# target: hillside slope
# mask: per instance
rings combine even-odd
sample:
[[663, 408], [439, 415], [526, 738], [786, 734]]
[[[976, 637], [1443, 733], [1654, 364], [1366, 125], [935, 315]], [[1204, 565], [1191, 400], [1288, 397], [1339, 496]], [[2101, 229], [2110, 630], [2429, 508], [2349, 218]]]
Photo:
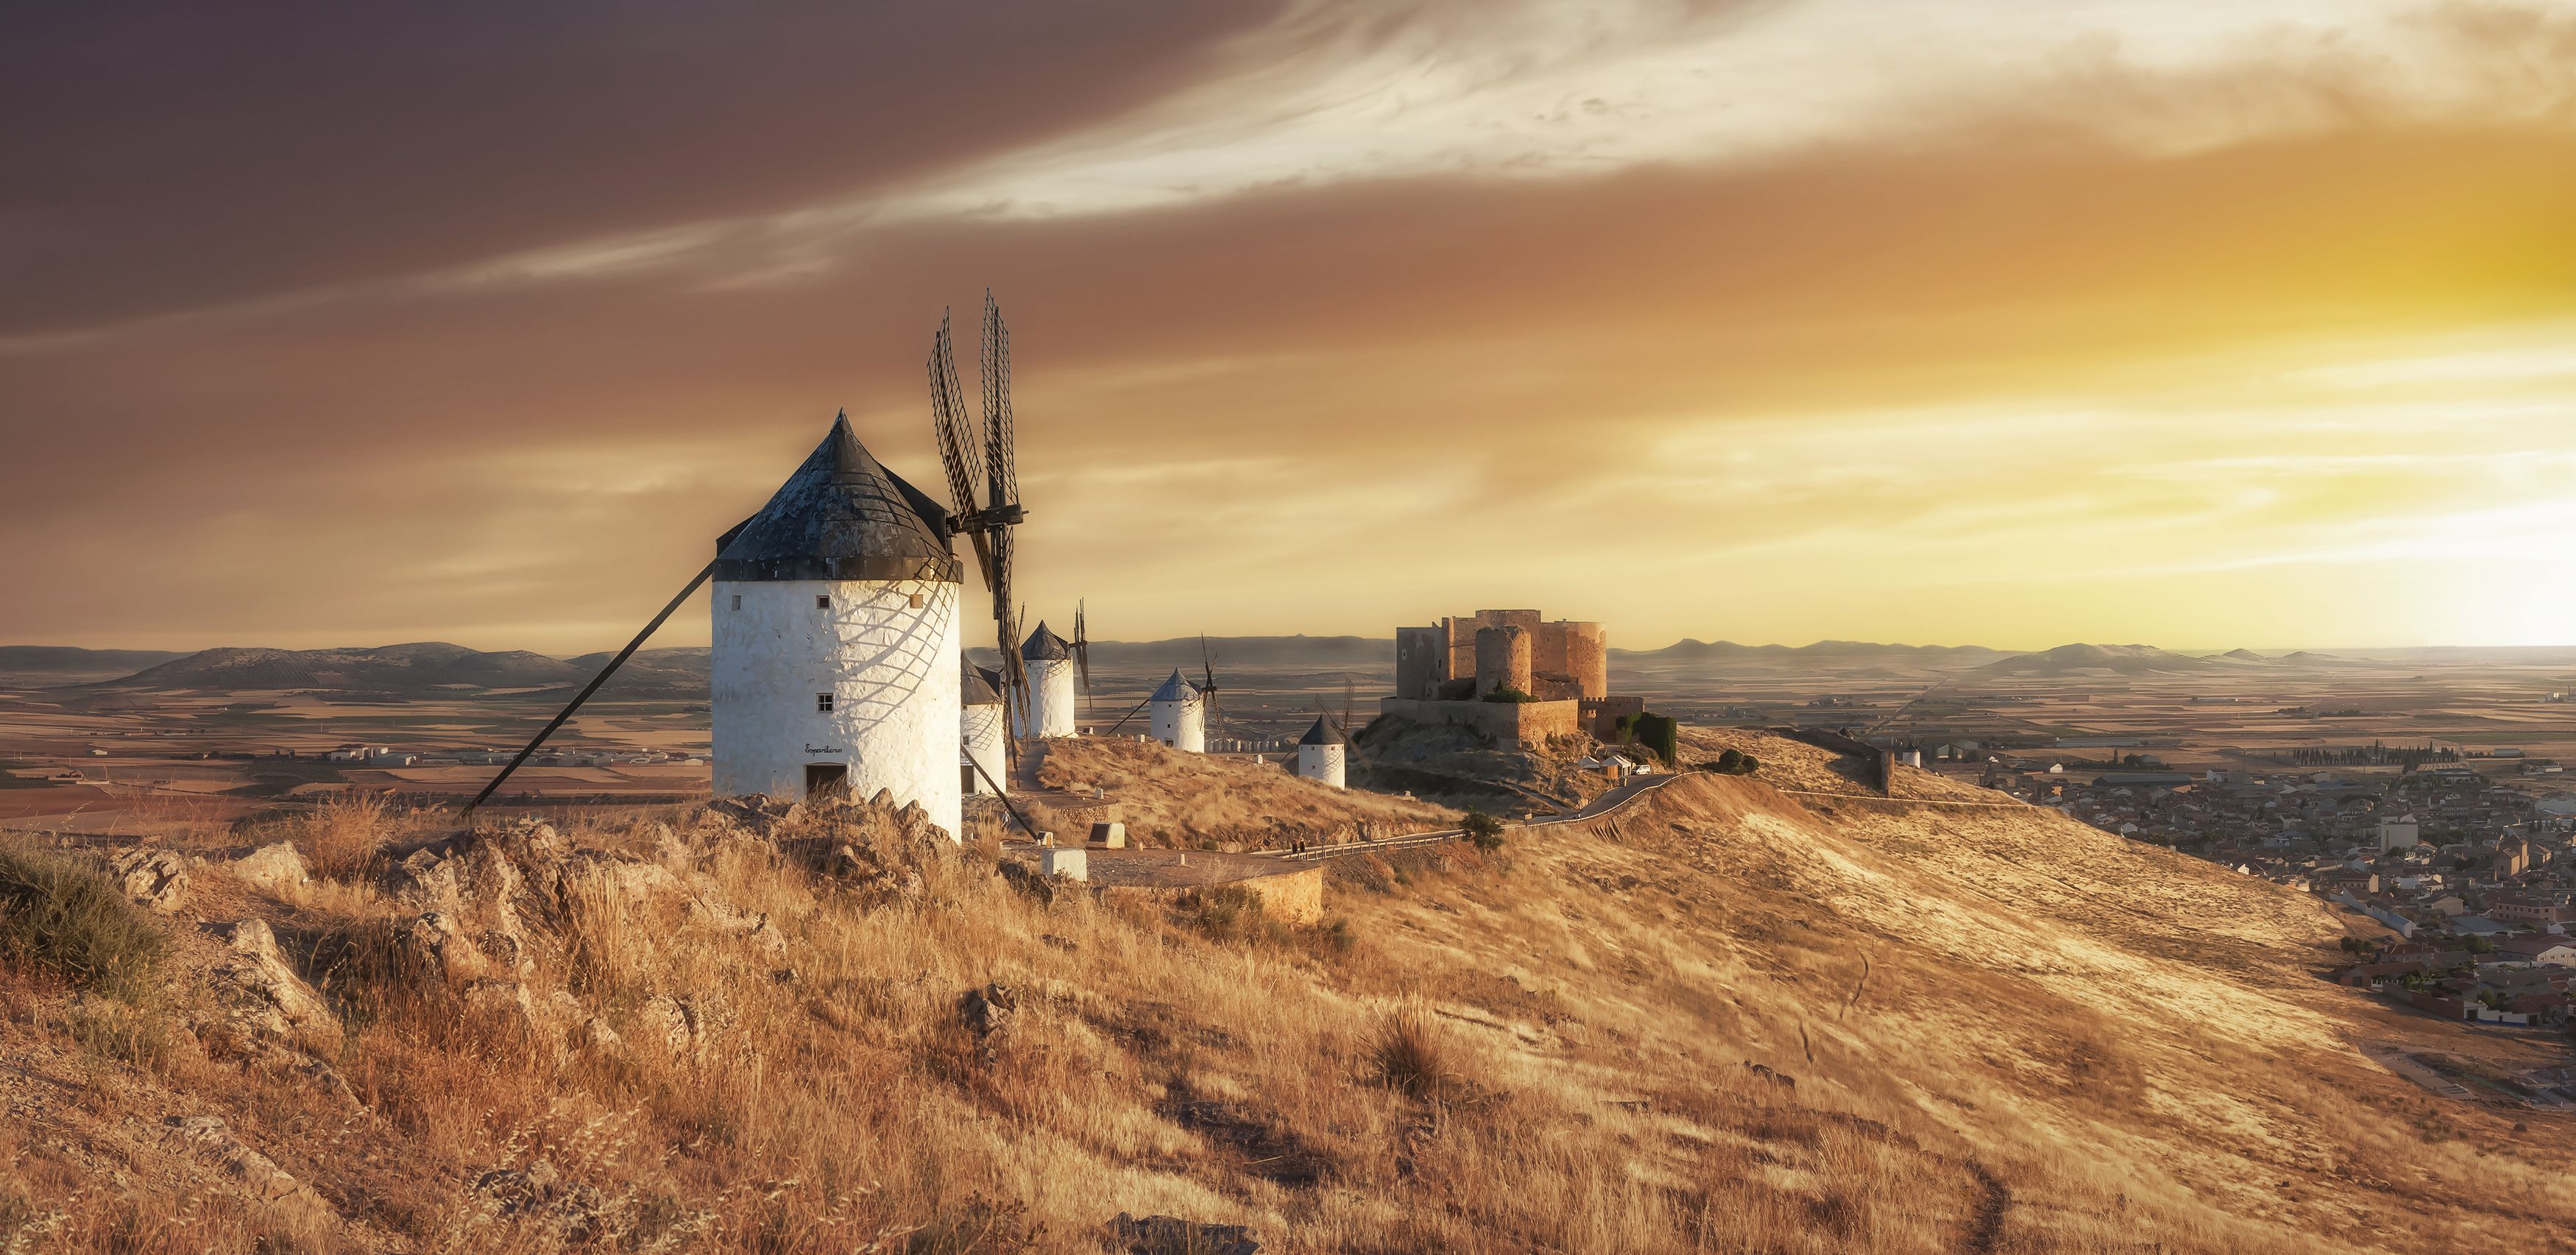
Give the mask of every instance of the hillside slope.
[[[524, 827], [390, 861], [418, 836], [389, 816], [349, 810], [249, 835], [293, 838], [341, 876], [270, 893], [206, 868], [175, 918], [174, 988], [139, 1016], [195, 1026], [148, 1051], [92, 1029], [101, 1007], [14, 970], [0, 1033], [0, 1128], [22, 1129], [0, 1175], [0, 1216], [51, 1217], [53, 1250], [128, 1231], [137, 1249], [243, 1249], [263, 1234], [322, 1250], [849, 1249], [1097, 1251], [1118, 1212], [1251, 1226], [1268, 1251], [2391, 1251], [2576, 1249], [2575, 1138], [2563, 1117], [2439, 1102], [2362, 1060], [2344, 1034], [2461, 1030], [2393, 1017], [2307, 973], [2338, 933], [2311, 900], [2021, 806], [1792, 796], [1756, 779], [1687, 776], [1591, 822], [1513, 831], [1498, 856], [1447, 845], [1414, 863], [1336, 862], [1323, 928], [1261, 927], [1221, 891], [1191, 901], [1017, 892], [984, 854], [946, 855], [864, 810], [745, 825], [719, 812], [606, 820], [563, 841]], [[235, 1045], [212, 993], [239, 955], [197, 922], [264, 918], [336, 1005], [332, 1021]], [[292, 1174], [275, 1204], [248, 1201], [235, 1144]], [[377, 948], [439, 961], [354, 963], [370, 936]], [[1765, 762], [1801, 762], [1790, 743], [1753, 739]], [[229, 1143], [179, 1135], [212, 1115]], [[800, 850], [853, 848], [809, 872]], [[1834, 792], [1831, 772], [1783, 774]]]

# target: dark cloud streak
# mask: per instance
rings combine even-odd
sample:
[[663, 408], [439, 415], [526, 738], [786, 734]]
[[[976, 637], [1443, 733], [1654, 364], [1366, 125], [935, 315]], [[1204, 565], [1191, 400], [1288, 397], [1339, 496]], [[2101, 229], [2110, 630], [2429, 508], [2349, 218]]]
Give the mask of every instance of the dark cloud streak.
[[610, 234], [783, 209], [876, 186], [1097, 122], [1193, 79], [1216, 40], [1265, 20], [1272, 6], [1152, 0], [1077, 5], [1042, 3], [688, 6], [603, 2], [579, 4], [20, 5], [0, 52], [0, 166], [0, 333], [55, 330], [347, 281], [411, 273]]

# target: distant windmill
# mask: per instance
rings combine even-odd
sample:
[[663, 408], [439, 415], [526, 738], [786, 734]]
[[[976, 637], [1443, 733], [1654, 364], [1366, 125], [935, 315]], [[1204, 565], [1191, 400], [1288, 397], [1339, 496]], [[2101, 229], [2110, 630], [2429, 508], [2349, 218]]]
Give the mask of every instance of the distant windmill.
[[1206, 746], [1206, 703], [1204, 693], [1175, 670], [1147, 699], [1151, 736], [1182, 752], [1204, 753]]
[[1075, 734], [1077, 653], [1071, 644], [1041, 621], [1017, 649], [1024, 670], [1026, 701], [1014, 704], [1012, 729], [1015, 737], [1067, 738]]
[[1328, 712], [1321, 714], [1297, 745], [1296, 774], [1303, 778], [1314, 780], [1336, 789], [1345, 787], [1347, 740], [1344, 730]]

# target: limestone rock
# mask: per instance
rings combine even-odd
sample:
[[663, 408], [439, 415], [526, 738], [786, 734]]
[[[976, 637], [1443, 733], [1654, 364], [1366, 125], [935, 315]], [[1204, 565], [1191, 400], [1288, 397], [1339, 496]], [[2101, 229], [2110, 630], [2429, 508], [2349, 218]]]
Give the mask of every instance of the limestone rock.
[[229, 863], [228, 867], [234, 876], [245, 883], [274, 892], [304, 885], [310, 881], [310, 867], [292, 842], [280, 841], [257, 849]]
[[641, 1027], [662, 1041], [672, 1056], [690, 1059], [702, 1059], [716, 1038], [734, 1026], [736, 1018], [729, 1004], [713, 995], [694, 995], [684, 999], [662, 994], [646, 1002], [640, 1012]]
[[1009, 987], [997, 983], [969, 991], [960, 999], [960, 1014], [968, 1028], [980, 1037], [989, 1036], [1007, 1027], [1018, 1008], [1019, 1000], [1016, 991]]
[[766, 913], [747, 911], [708, 897], [692, 896], [685, 904], [685, 912], [693, 920], [703, 923], [719, 932], [747, 941], [772, 956], [783, 954], [786, 948], [785, 938]]
[[109, 865], [112, 876], [120, 890], [137, 903], [160, 913], [175, 912], [183, 898], [190, 879], [186, 860], [174, 852], [148, 847], [130, 847], [111, 852]]
[[267, 923], [255, 917], [230, 924], [209, 924], [208, 929], [226, 940], [231, 953], [213, 972], [215, 990], [227, 1009], [226, 1020], [234, 1029], [258, 1036], [291, 1038], [303, 1033], [337, 1036], [338, 1024], [326, 1003], [285, 960]]
[[483, 977], [491, 968], [490, 960], [476, 943], [464, 935], [455, 917], [445, 911], [426, 911], [398, 926], [393, 937], [400, 966], [420, 977], [455, 985]]
[[213, 1160], [256, 1200], [316, 1223], [335, 1214], [317, 1193], [278, 1166], [273, 1160], [241, 1141], [219, 1116], [171, 1117], [169, 1122], [182, 1144]]
[[459, 900], [458, 870], [451, 859], [434, 847], [417, 850], [394, 863], [386, 877], [386, 889], [396, 901], [419, 911], [453, 911]]

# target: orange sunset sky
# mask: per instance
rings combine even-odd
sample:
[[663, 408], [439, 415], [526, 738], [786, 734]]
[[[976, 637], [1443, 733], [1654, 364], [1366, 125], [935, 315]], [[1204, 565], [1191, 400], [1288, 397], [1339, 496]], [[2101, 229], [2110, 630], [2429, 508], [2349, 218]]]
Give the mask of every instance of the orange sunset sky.
[[[2083, 638], [2193, 647], [2576, 643], [2576, 4], [2351, 0], [1710, 0], [1701, 4], [996, 2], [682, 9], [660, 5], [16, 6], [0, 58], [0, 642], [166, 648], [444, 641], [569, 653], [622, 644], [846, 410], [881, 459], [935, 492], [922, 362], [944, 305], [970, 315], [990, 285], [1012, 323], [1027, 524], [1020, 580], [1032, 615], [1061, 621], [1086, 596], [1096, 637], [1364, 632], [1500, 604], [1607, 622], [1616, 645], [1841, 638], [2040, 647]], [[704, 611], [689, 610], [657, 642], [704, 643]]]

